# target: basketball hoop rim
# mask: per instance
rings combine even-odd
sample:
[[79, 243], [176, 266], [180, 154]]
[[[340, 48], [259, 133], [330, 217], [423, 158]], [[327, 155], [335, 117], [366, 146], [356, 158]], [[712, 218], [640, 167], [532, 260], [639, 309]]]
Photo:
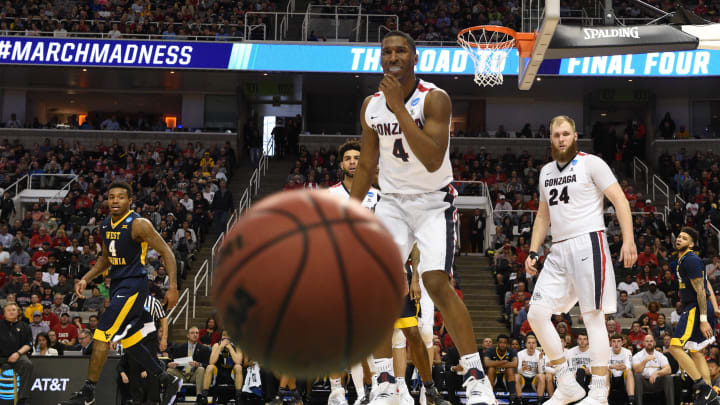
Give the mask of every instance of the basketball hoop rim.
[[[458, 42], [465, 46], [484, 49], [495, 48], [511, 43], [511, 47], [515, 43], [518, 33], [514, 30], [508, 27], [492, 25], [479, 25], [465, 28], [458, 32], [457, 36]], [[462, 38], [463, 35], [472, 31], [492, 31], [506, 34], [512, 37], [512, 40], [483, 44], [469, 42]]]
[[[518, 49], [520, 57], [529, 57], [534, 45], [537, 35], [533, 32], [518, 32], [508, 27], [493, 25], [480, 25], [465, 28], [458, 32], [457, 37], [458, 42], [464, 47], [480, 49], [506, 49], [514, 47]], [[470, 42], [464, 39], [463, 35], [473, 31], [487, 31], [503, 33], [513, 38], [510, 40], [498, 42], [484, 43]]]

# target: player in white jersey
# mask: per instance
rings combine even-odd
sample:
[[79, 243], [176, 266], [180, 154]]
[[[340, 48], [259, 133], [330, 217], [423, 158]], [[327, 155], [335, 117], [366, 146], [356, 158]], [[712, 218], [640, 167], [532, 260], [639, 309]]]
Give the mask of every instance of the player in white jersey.
[[[350, 190], [352, 190], [354, 176], [360, 156], [361, 146], [359, 142], [350, 140], [344, 143], [338, 149], [339, 170], [341, 170], [343, 178], [340, 182], [330, 187], [328, 191], [345, 199], [350, 198]], [[360, 364], [352, 367], [351, 374], [357, 393], [357, 397], [356, 404], [360, 405], [369, 403], [369, 393], [367, 388], [371, 383], [371, 375], [366, 360]], [[341, 383], [342, 374], [329, 375], [331, 386], [331, 392], [328, 398], [328, 405], [347, 405], [346, 392]], [[373, 211], [380, 197], [379, 189], [371, 187], [361, 204], [365, 207]]]
[[[350, 198], [350, 190], [352, 189], [353, 181], [360, 155], [361, 146], [359, 142], [355, 141], [348, 141], [339, 147], [338, 152], [340, 162], [339, 167], [343, 174], [343, 180], [332, 186], [328, 189], [331, 193], [339, 196], [343, 198]], [[378, 189], [371, 186], [361, 203], [367, 209], [374, 210], [377, 203], [380, 198], [380, 193]]]
[[586, 388], [589, 382], [591, 373], [591, 361], [588, 343], [588, 335], [584, 332], [579, 332], [577, 338], [577, 345], [571, 348], [566, 354], [570, 370], [574, 374], [577, 381], [585, 388]]
[[629, 204], [615, 177], [605, 162], [598, 157], [577, 151], [577, 134], [574, 121], [568, 116], [559, 116], [552, 119], [549, 127], [553, 161], [545, 165], [540, 172], [540, 202], [533, 229], [530, 252], [524, 264], [529, 275], [537, 274], [537, 253], [551, 225], [553, 245], [535, 286], [528, 315], [528, 319], [551, 364], [556, 365], [557, 389], [548, 403], [552, 405], [562, 405], [582, 399], [586, 394], [566, 367], [559, 336], [551, 321], [551, 314], [567, 312], [578, 302], [588, 333], [593, 376], [589, 394], [582, 404], [607, 404], [607, 383], [609, 352], [604, 314], [616, 312], [615, 283], [611, 257], [606, 238], [603, 217], [604, 195], [613, 204], [621, 227], [623, 242], [619, 258], [626, 268], [632, 267], [637, 258]]
[[[393, 354], [400, 354], [397, 364], [402, 365], [398, 379], [399, 391], [404, 401], [409, 405], [413, 405], [414, 401], [404, 381], [404, 374], [407, 358], [405, 347], [409, 343], [413, 360], [419, 372], [422, 382], [432, 382], [431, 364], [427, 350], [418, 328], [417, 310], [420, 297], [420, 286], [417, 271], [417, 264], [420, 258], [415, 256], [410, 287], [411, 294], [407, 298], [406, 307], [400, 317], [396, 322], [392, 340], [393, 348]], [[330, 191], [344, 198], [349, 198], [349, 191], [353, 189], [353, 180], [359, 158], [361, 154], [361, 144], [356, 141], [349, 141], [340, 146], [339, 151], [340, 168], [343, 173], [343, 181], [330, 188]], [[342, 405], [347, 404], [344, 389], [341, 384], [341, 375], [330, 375], [331, 391], [328, 400], [328, 405]], [[437, 390], [431, 387], [431, 390], [423, 389], [420, 403], [423, 405], [451, 405], [441, 398]], [[368, 399], [363, 390], [361, 370], [354, 366], [352, 374], [358, 395], [359, 404]], [[379, 190], [371, 187], [362, 203], [367, 209], [374, 209], [379, 198]]]
[[[457, 194], [451, 186], [452, 174], [448, 148], [452, 106], [448, 94], [431, 83], [417, 79], [414, 73], [417, 57], [414, 41], [408, 34], [393, 30], [382, 39], [381, 62], [384, 74], [377, 93], [366, 98], [361, 109], [361, 125], [363, 129], [362, 152], [351, 196], [361, 201], [365, 196], [379, 163], [379, 184], [383, 195], [376, 208], [376, 214], [393, 236], [402, 257], [407, 257], [416, 241], [420, 252], [419, 272], [431, 298], [440, 311], [461, 356], [460, 365], [466, 374], [465, 384], [468, 405], [496, 403], [492, 388], [483, 371], [482, 361], [477, 349], [469, 312], [450, 284], [448, 275], [451, 271], [454, 251], [454, 199]], [[393, 375], [390, 347], [383, 346], [376, 351], [375, 363], [380, 383], [377, 389], [378, 403], [392, 401], [395, 394], [395, 379]]]
[[537, 350], [537, 340], [534, 334], [529, 334], [526, 338], [525, 349], [518, 352], [517, 358], [518, 360], [518, 366], [516, 376], [516, 394], [517, 398], [522, 398], [522, 392], [537, 392], [537, 399], [538, 403], [542, 403], [543, 395], [545, 388], [544, 370], [542, 369], [543, 357], [543, 353]]
[[617, 333], [612, 335], [611, 339], [611, 350], [609, 362], [610, 376], [610, 387], [609, 402], [612, 404], [634, 404], [634, 376], [632, 368], [632, 352], [622, 346], [623, 342], [623, 336]]

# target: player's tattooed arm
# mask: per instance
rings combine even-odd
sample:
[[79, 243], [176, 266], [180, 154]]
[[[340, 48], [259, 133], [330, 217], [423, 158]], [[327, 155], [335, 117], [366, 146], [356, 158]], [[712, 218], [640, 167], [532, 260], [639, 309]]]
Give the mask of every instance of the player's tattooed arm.
[[367, 194], [375, 175], [379, 158], [379, 141], [377, 133], [369, 126], [365, 120], [365, 114], [367, 106], [373, 96], [368, 96], [362, 105], [360, 117], [362, 130], [361, 153], [356, 172], [354, 178], [350, 196], [358, 201], [362, 201]]
[[690, 280], [693, 287], [696, 293], [698, 305], [698, 309], [700, 316], [700, 330], [703, 335], [708, 339], [713, 336], [713, 331], [710, 325], [707, 320], [707, 297], [705, 291], [705, 285], [704, 278], [694, 278]]
[[702, 278], [695, 278], [691, 279], [691, 283], [696, 293], [698, 304], [698, 311], [701, 317], [703, 316], [707, 316], [707, 297], [705, 291], [705, 286]]

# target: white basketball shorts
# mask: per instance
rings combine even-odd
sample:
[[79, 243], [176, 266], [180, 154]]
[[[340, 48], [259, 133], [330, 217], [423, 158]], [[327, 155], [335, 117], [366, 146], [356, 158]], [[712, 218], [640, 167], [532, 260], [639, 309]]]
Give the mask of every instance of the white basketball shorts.
[[407, 261], [413, 245], [417, 241], [420, 256], [418, 270], [421, 275], [426, 271], [443, 270], [451, 274], [454, 255], [456, 209], [453, 204], [457, 193], [453, 186], [449, 185], [439, 191], [417, 194], [383, 194], [375, 208], [375, 214], [384, 224], [392, 236], [400, 251], [402, 259]]
[[606, 314], [616, 313], [616, 285], [610, 252], [604, 230], [585, 234], [553, 244], [551, 248], [551, 253], [547, 256], [532, 295], [530, 305], [536, 304], [548, 307], [555, 313], [566, 313], [579, 301], [581, 312], [601, 310]]

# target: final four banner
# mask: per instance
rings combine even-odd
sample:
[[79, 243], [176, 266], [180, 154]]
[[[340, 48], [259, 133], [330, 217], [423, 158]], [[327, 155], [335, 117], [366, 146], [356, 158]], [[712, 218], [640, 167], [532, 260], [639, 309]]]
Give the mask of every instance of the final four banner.
[[[0, 37], [0, 64], [99, 67], [113, 67], [266, 71], [349, 73], [380, 73], [380, 46], [316, 43], [252, 43], [169, 41], [111, 40], [60, 38]], [[720, 51], [712, 50], [685, 51], [544, 60], [539, 71], [540, 75], [583, 76], [618, 76], [685, 77], [720, 76]], [[428, 74], [473, 75], [474, 67], [465, 50], [453, 47], [418, 47], [417, 73]], [[497, 67], [505, 75], [518, 75], [518, 53], [513, 50], [507, 58], [497, 58]], [[489, 58], [496, 57], [489, 51], [484, 51]]]

